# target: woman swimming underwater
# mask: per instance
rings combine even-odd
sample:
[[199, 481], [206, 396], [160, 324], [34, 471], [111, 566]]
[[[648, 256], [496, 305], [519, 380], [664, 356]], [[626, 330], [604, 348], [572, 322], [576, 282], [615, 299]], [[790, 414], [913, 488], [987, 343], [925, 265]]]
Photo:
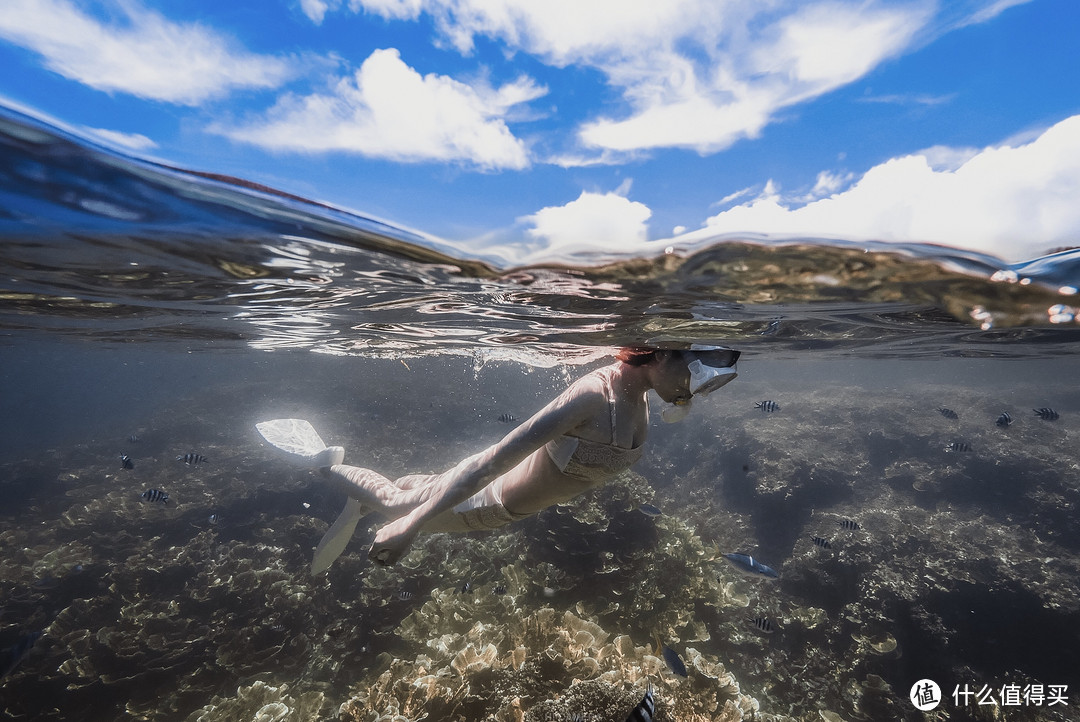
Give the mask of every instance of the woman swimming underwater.
[[287, 419], [260, 423], [256, 426], [269, 443], [289, 453], [294, 463], [317, 468], [343, 486], [350, 500], [317, 547], [311, 569], [313, 575], [325, 571], [344, 550], [360, 518], [370, 509], [390, 521], [379, 530], [367, 556], [383, 566], [397, 563], [420, 532], [492, 530], [572, 498], [603, 483], [632, 466], [641, 456], [648, 425], [647, 393], [651, 388], [669, 405], [663, 412], [664, 421], [678, 421], [687, 415], [693, 396], [704, 396], [734, 379], [739, 352], [722, 347], [693, 345], [688, 349], [622, 348], [616, 362], [581, 377], [555, 399], [491, 447], [464, 460], [442, 474], [405, 476], [393, 481], [369, 469], [345, 465], [343, 447], [326, 447], [307, 422]]

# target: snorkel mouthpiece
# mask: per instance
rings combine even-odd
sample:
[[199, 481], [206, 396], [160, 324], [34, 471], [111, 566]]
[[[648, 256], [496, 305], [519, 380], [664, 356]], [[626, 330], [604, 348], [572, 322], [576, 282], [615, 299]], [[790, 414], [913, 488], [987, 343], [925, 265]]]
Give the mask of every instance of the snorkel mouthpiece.
[[663, 408], [661, 412], [661, 418], [666, 423], [676, 423], [686, 418], [690, 411], [693, 400], [685, 400], [687, 401], [674, 402]]

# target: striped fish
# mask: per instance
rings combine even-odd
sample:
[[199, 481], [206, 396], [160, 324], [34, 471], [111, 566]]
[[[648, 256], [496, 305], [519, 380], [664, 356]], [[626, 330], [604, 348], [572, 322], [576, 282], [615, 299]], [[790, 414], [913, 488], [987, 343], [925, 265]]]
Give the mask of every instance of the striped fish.
[[861, 527], [857, 521], [845, 519], [838, 522], [842, 529], [849, 530], [859, 530]]
[[955, 420], [959, 418], [957, 413], [949, 408], [943, 407], [939, 407], [937, 410], [942, 416], [948, 419]]
[[131, 443], [138, 443], [140, 439], [139, 438], [136, 434], [132, 434], [128, 437], [128, 441]]
[[626, 722], [653, 722], [655, 711], [655, 701], [653, 695], [653, 690], [650, 684], [643, 698], [626, 719]]
[[760, 617], [756, 618], [750, 618], [749, 621], [759, 630], [767, 634], [770, 634], [774, 632], [775, 628], [771, 620], [765, 617]]
[[1042, 407], [1037, 409], [1033, 409], [1034, 412], [1041, 420], [1052, 421], [1059, 419], [1059, 414], [1054, 409], [1047, 407]]
[[965, 453], [973, 451], [969, 443], [964, 442], [955, 441], [948, 444], [944, 449], [948, 452]]
[[760, 402], [755, 403], [755, 408], [759, 409], [766, 413], [771, 413], [780, 410], [779, 404], [772, 400], [765, 400]]
[[826, 539], [816, 536], [811, 537], [814, 544], [821, 548], [826, 549], [831, 549], [831, 543]]
[[1002, 427], [1007, 427], [1011, 424], [1013, 420], [1011, 416], [1008, 412], [1002, 412], [1002, 414], [997, 418], [995, 422], [997, 426]]
[[493, 589], [493, 593], [497, 595], [503, 595], [507, 593], [507, 589], [505, 585], [501, 584], [496, 584]]
[[160, 502], [167, 505], [169, 501], [169, 495], [166, 493], [158, 489], [147, 489], [139, 496], [143, 499], [150, 502]]
[[187, 465], [191, 466], [209, 461], [206, 457], [194, 452], [190, 452], [176, 457], [176, 461], [182, 461]]
[[516, 417], [508, 413], [503, 413], [498, 416], [497, 420], [504, 423], [512, 423], [516, 421]]
[[130, 456], [121, 453], [120, 458], [123, 469], [127, 469], [129, 470], [134, 468], [134, 463]]

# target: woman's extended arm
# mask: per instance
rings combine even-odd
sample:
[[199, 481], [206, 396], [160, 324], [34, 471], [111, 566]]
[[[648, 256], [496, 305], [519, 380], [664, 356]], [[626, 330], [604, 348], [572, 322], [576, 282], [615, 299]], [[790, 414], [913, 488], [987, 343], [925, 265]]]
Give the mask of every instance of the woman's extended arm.
[[607, 414], [607, 402], [601, 390], [580, 381], [573, 386], [495, 444], [484, 451], [468, 458], [453, 468], [437, 476], [429, 485], [430, 493], [413, 511], [380, 529], [369, 551], [369, 559], [390, 566], [403, 556], [419, 531], [428, 520], [466, 500], [503, 474], [514, 468], [547, 442], [578, 427], [598, 414]]

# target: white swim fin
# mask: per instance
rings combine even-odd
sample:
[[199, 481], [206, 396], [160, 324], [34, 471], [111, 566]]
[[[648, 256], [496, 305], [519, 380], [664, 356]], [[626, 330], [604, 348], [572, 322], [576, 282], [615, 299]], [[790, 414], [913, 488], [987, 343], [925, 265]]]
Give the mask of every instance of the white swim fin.
[[276, 419], [256, 424], [256, 429], [268, 443], [285, 453], [285, 458], [293, 465], [308, 468], [318, 468], [342, 463], [344, 456], [344, 449], [338, 446], [328, 447], [308, 421], [300, 419]]
[[351, 539], [359, 521], [365, 513], [365, 509], [360, 502], [350, 497], [346, 502], [345, 506], [335, 521], [321, 539], [315, 551], [311, 567], [311, 575], [317, 575], [327, 570], [336, 559], [341, 555]]

